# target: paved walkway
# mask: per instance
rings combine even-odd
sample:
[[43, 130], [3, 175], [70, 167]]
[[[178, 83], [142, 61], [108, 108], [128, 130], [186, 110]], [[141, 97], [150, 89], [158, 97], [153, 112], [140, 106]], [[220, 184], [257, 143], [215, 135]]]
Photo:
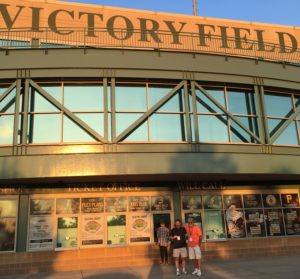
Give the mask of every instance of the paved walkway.
[[[299, 254], [294, 256], [287, 256], [260, 258], [242, 259], [227, 261], [213, 261], [205, 263], [203, 267], [203, 274], [200, 278], [211, 279], [258, 279], [265, 279], [269, 278], [276, 279], [300, 279], [300, 258]], [[187, 279], [198, 278], [190, 274], [178, 276], [174, 275], [175, 271], [174, 266], [168, 265], [169, 266], [152, 265], [154, 266], [140, 267], [133, 267], [125, 269], [106, 269], [86, 271], [54, 273], [43, 273], [19, 275], [0, 276], [0, 279], [161, 279], [167, 279], [178, 278]], [[191, 266], [187, 266], [191, 274], [192, 270]]]

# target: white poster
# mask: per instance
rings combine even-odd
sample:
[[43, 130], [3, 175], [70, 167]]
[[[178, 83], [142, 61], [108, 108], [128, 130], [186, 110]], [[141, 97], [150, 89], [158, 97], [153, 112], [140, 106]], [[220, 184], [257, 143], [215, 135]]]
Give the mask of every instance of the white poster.
[[100, 215], [93, 215], [89, 214], [91, 215], [83, 215], [82, 220], [81, 238], [81, 242], [83, 246], [96, 245], [102, 245], [104, 242], [104, 216]]
[[53, 242], [54, 235], [53, 237], [54, 222], [52, 217], [48, 216], [33, 216], [31, 217], [30, 218], [29, 239], [29, 250], [52, 250], [53, 248], [54, 240]]
[[135, 214], [130, 216], [130, 242], [134, 243], [145, 242], [150, 242], [150, 234], [151, 236], [150, 227], [150, 215], [148, 214]]

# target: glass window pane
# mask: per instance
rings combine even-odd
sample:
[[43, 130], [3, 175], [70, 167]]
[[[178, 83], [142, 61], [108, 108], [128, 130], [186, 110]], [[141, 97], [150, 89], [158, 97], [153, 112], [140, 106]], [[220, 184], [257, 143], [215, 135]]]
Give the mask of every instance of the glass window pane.
[[111, 216], [107, 216], [107, 244], [110, 245], [117, 245], [126, 244], [126, 215], [113, 215]]
[[264, 194], [262, 195], [263, 199], [263, 203], [264, 207], [270, 208], [277, 207], [281, 207], [280, 201], [280, 197], [279, 194]]
[[0, 252], [14, 251], [15, 249], [16, 228], [16, 218], [13, 218], [9, 217], [7, 218], [0, 218], [0, 233], [1, 237], [0, 248]]
[[103, 86], [97, 85], [90, 85], [65, 85], [64, 90], [64, 104], [69, 110], [74, 111], [103, 111]]
[[148, 141], [148, 122], [146, 121], [141, 125], [127, 137], [123, 140], [127, 142], [133, 141], [131, 142], [143, 142]]
[[203, 201], [204, 209], [222, 209], [223, 207], [222, 200], [222, 196], [220, 195], [204, 195], [203, 197]]
[[104, 113], [76, 113], [75, 115], [81, 119], [83, 121], [90, 127], [102, 136], [104, 135]]
[[32, 135], [29, 135], [29, 138], [31, 138], [30, 143], [41, 143], [60, 142], [61, 130], [61, 115], [59, 114], [46, 114], [44, 115], [31, 115], [30, 118], [29, 125], [29, 129], [33, 124], [33, 128]]
[[[230, 120], [231, 127], [230, 128], [231, 130], [232, 142], [255, 142], [255, 139], [254, 139], [243, 129], [232, 120]], [[257, 118], [255, 117], [235, 117], [247, 128], [251, 131], [257, 136], [258, 136], [258, 127]]]
[[267, 116], [280, 117], [288, 117], [293, 111], [291, 96], [265, 94], [265, 101], [267, 113]]
[[290, 194], [290, 193], [288, 194], [281, 194], [281, 199], [283, 208], [284, 207], [299, 207], [299, 198], [298, 194], [294, 193], [295, 194]]
[[235, 208], [240, 208], [244, 207], [242, 205], [242, 199], [241, 195], [225, 195], [223, 196], [224, 204], [225, 208], [229, 208], [232, 207], [233, 204]]
[[300, 209], [298, 208], [285, 208], [284, 210], [284, 214], [286, 230], [286, 234], [289, 235], [299, 235], [300, 233]]
[[262, 206], [261, 195], [259, 194], [246, 194], [248, 195], [243, 195], [244, 207], [245, 208], [261, 208]]
[[300, 107], [300, 96], [296, 95], [294, 95], [294, 97], [295, 105], [296, 109]]
[[185, 111], [184, 106], [184, 97], [183, 90], [180, 90], [179, 92], [175, 94], [172, 98], [159, 109], [158, 112], [181, 112]]
[[212, 210], [208, 211], [205, 211], [205, 229], [206, 239], [209, 240], [223, 239], [226, 237], [224, 225], [224, 217], [222, 211]]
[[237, 210], [235, 206], [231, 205], [226, 211], [225, 216], [226, 216], [226, 220], [227, 234], [228, 238], [244, 238], [245, 236], [245, 228], [244, 215], [242, 210]]
[[57, 224], [57, 247], [60, 248], [73, 248], [78, 246], [78, 217], [62, 217], [57, 219], [58, 223]]
[[233, 91], [229, 90], [231, 91], [227, 91], [228, 101], [228, 105], [229, 111], [233, 114], [245, 114], [252, 115], [256, 114], [254, 93], [252, 93], [240, 91]]
[[265, 212], [266, 217], [266, 221], [267, 235], [270, 236], [279, 236], [284, 235], [284, 229], [283, 218], [281, 209], [266, 209]]
[[146, 111], [147, 109], [146, 92], [146, 87], [145, 85], [141, 86], [136, 86], [132, 85], [130, 86], [116, 86], [115, 92], [116, 104], [116, 110], [119, 111]]
[[247, 237], [262, 237], [266, 235], [264, 217], [263, 210], [261, 209], [247, 209], [249, 210], [245, 210], [246, 225], [247, 231]]
[[80, 127], [68, 118], [69, 117], [64, 116], [64, 123], [63, 128], [64, 126], [63, 135], [63, 141], [66, 142], [93, 142], [97, 141]]
[[105, 200], [105, 212], [126, 212], [127, 210], [127, 197], [121, 196], [123, 197], [106, 197]]
[[[160, 87], [152, 85], [149, 85], [148, 89], [149, 103], [149, 108], [150, 108], [157, 103], [172, 90], [172, 87]], [[160, 109], [163, 110], [163, 108]]]
[[13, 139], [14, 121], [14, 116], [12, 115], [0, 115], [0, 144], [11, 144], [13, 143]]
[[[197, 112], [206, 113], [222, 113], [222, 111], [211, 101], [199, 90], [196, 90], [197, 111]], [[216, 90], [208, 89], [206, 90], [210, 95], [212, 97], [225, 108], [225, 102], [224, 91], [222, 90]]]
[[141, 113], [116, 113], [116, 134], [117, 136], [130, 126], [132, 124], [144, 114]]
[[[298, 145], [298, 137], [296, 129], [295, 122], [292, 122], [283, 132], [275, 142], [275, 144], [283, 144], [294, 145]], [[275, 131], [277, 131], [280, 127], [285, 121], [274, 119], [269, 119], [268, 121], [269, 131], [273, 131], [270, 134], [271, 136], [274, 135]]]
[[190, 196], [183, 196], [182, 199], [182, 209], [185, 210], [200, 210], [202, 209], [202, 205], [201, 196], [192, 195]]
[[30, 111], [33, 112], [58, 112], [59, 110], [50, 102], [37, 92], [38, 91], [32, 91], [30, 94], [29, 105], [30, 103]]
[[44, 90], [54, 98], [61, 103], [62, 103], [62, 86], [60, 85], [49, 85], [39, 84]]
[[[15, 109], [15, 103], [16, 91], [14, 88], [9, 94], [9, 95], [4, 98], [0, 103], [0, 113], [14, 113]], [[4, 88], [1, 93], [1, 87], [0, 90], [0, 98], [3, 92], [8, 88]]]
[[185, 139], [185, 118], [183, 115], [177, 114], [155, 114], [151, 116], [150, 121], [150, 141], [184, 141]]
[[229, 142], [227, 120], [225, 116], [200, 115], [198, 115], [199, 130], [200, 140], [202, 142]]

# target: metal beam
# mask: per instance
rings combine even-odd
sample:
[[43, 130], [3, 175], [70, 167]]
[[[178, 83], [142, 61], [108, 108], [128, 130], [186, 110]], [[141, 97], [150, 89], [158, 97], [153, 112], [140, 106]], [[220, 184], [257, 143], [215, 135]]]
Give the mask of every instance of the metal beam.
[[103, 78], [103, 91], [104, 97], [103, 95], [104, 101], [104, 137], [108, 139], [108, 87], [107, 78]]
[[173, 97], [182, 86], [184, 86], [184, 81], [182, 81], [175, 87], [165, 96], [158, 102], [154, 105], [145, 113], [132, 124], [126, 129], [116, 138], [116, 142], [118, 142], [124, 139], [125, 138], [137, 128], [141, 125], [142, 125], [144, 121], [146, 121], [148, 117], [149, 117], [155, 112], [160, 109], [163, 105]]
[[116, 141], [116, 110], [115, 93], [115, 78], [111, 78], [111, 134], [112, 142], [115, 143]]
[[262, 108], [261, 96], [260, 92], [259, 87], [258, 85], [254, 85], [255, 98], [257, 106], [256, 105], [256, 110], [258, 119], [259, 131], [259, 136], [262, 143], [266, 143], [266, 132], [264, 122], [264, 114]]
[[211, 101], [221, 110], [231, 119], [240, 127], [244, 130], [252, 137], [258, 141], [260, 144], [261, 142], [261, 140], [245, 126], [234, 116], [215, 99], [202, 87], [196, 82], [195, 81], [195, 86]]
[[16, 86], [17, 85], [17, 81], [14, 82], [14, 83], [9, 86], [9, 89], [8, 87], [0, 97], [0, 102], [7, 97]]
[[264, 90], [264, 86], [260, 85], [259, 87], [260, 91], [260, 100], [262, 111], [262, 117], [264, 129], [265, 135], [265, 142], [266, 144], [270, 144], [270, 134], [268, 126], [267, 112], [266, 108], [265, 97]]
[[190, 121], [189, 104], [189, 96], [187, 80], [184, 80], [184, 95], [185, 109], [186, 123], [185, 123], [187, 135], [187, 140], [188, 142], [192, 142], [192, 141], [191, 122]]
[[199, 142], [199, 133], [198, 120], [197, 107], [196, 94], [195, 85], [195, 81], [191, 81], [191, 88], [192, 98], [193, 114], [195, 137], [195, 142]]
[[28, 119], [29, 101], [29, 89], [30, 91], [29, 82], [30, 82], [29, 79], [26, 79], [25, 82], [24, 97], [24, 101], [22, 121], [22, 131], [21, 144], [26, 145], [27, 143], [27, 135]]
[[68, 117], [76, 124], [95, 139], [101, 141], [99, 142], [106, 143], [107, 141], [108, 140], [104, 138], [95, 131], [90, 127], [83, 121], [73, 113], [65, 107], [49, 94], [42, 88], [37, 84], [34, 81], [30, 80], [29, 82], [31, 86], [35, 88], [38, 92], [40, 94], [57, 108], [61, 111], [63, 111], [66, 116]]
[[15, 104], [14, 121], [14, 127], [13, 140], [13, 144], [15, 147], [18, 143], [18, 138], [19, 126], [19, 122], [20, 104], [21, 86], [21, 79], [18, 79], [16, 82], [16, 93]]

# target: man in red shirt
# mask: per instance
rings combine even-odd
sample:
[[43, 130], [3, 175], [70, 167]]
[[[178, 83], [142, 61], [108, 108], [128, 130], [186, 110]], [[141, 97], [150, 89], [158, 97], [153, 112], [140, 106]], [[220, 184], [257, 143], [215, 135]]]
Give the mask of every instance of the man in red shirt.
[[194, 261], [194, 265], [195, 269], [192, 274], [200, 277], [202, 273], [200, 268], [201, 266], [201, 256], [202, 258], [201, 250], [200, 245], [201, 247], [202, 236], [202, 232], [200, 228], [195, 224], [193, 218], [188, 218], [188, 224], [186, 227], [188, 242], [189, 259], [193, 261]]

